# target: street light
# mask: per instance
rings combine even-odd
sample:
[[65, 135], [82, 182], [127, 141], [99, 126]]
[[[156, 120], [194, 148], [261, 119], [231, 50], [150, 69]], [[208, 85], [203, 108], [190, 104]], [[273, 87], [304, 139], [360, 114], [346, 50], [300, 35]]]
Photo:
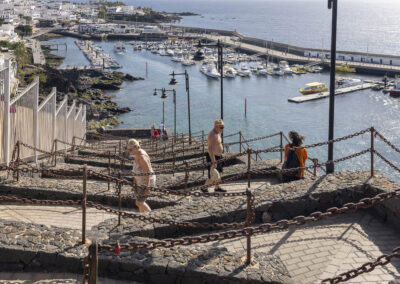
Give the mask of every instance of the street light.
[[[175, 78], [175, 76], [185, 76], [185, 83], [187, 96], [188, 112], [188, 116], [189, 144], [193, 143], [192, 142], [191, 127], [191, 123], [190, 104], [190, 99], [189, 80], [189, 76], [186, 70], [185, 71], [184, 73], [175, 73], [173, 70], [172, 74], [169, 75], [172, 76], [172, 77], [169, 83], [169, 84], [173, 90], [175, 90], [177, 85], [178, 85], [178, 81]], [[176, 97], [174, 100], [175, 107], [176, 109]], [[175, 134], [175, 140], [176, 138], [176, 132]], [[175, 111], [175, 115], [176, 117], [176, 113]]]
[[157, 93], [157, 91], [161, 91], [162, 93], [161, 98], [163, 102], [163, 124], [165, 128], [164, 113], [164, 103], [168, 96], [167, 96], [166, 92], [173, 92], [174, 113], [174, 134], [176, 138], [176, 93], [175, 89], [168, 90], [164, 88], [160, 89], [155, 89], [153, 95], [155, 96], [159, 95]]
[[167, 96], [164, 88], [160, 89], [156, 89], [155, 87], [154, 91], [153, 96], [158, 96], [158, 95], [157, 91], [161, 91], [162, 93], [161, 98], [163, 103], [162, 106], [162, 122], [164, 126], [165, 124], [165, 117], [164, 112], [165, 108], [164, 104], [166, 99], [167, 99], [168, 96]]
[[[335, 79], [336, 57], [336, 45], [337, 23], [337, 10], [338, 0], [328, 0], [328, 9], [332, 9], [332, 21], [331, 44], [331, 58], [330, 81], [330, 85], [329, 108], [329, 127], [328, 140], [334, 140], [334, 107], [335, 85]], [[333, 142], [328, 145], [328, 161], [333, 161]], [[328, 163], [326, 169], [328, 174], [334, 172], [334, 163]]]
[[[218, 55], [218, 70], [220, 74], [221, 79], [220, 82], [220, 109], [221, 107], [220, 114], [222, 121], [223, 119], [223, 45], [219, 39], [218, 38], [217, 44], [210, 44], [202, 45], [200, 41], [199, 42], [198, 46], [200, 47], [205, 46], [213, 47], [217, 47]], [[223, 135], [221, 132], [221, 138], [223, 143]]]

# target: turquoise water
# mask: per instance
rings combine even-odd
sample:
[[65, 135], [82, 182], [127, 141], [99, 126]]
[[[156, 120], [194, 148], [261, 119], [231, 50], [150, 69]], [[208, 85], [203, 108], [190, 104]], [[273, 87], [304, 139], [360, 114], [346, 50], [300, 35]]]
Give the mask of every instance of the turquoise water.
[[[281, 131], [286, 132], [295, 129], [306, 136], [305, 145], [327, 140], [328, 132], [328, 98], [300, 104], [288, 103], [288, 98], [300, 95], [299, 88], [312, 81], [321, 81], [329, 85], [329, 72], [318, 74], [295, 75], [284, 77], [259, 77], [224, 79], [224, 107], [225, 133], [233, 133], [241, 130], [248, 139]], [[185, 71], [181, 64], [172, 62], [169, 57], [164, 57], [145, 51], [133, 51], [131, 46], [127, 45], [128, 52], [124, 55], [118, 55], [113, 52], [113, 42], [99, 42], [103, 49], [114, 56], [123, 67], [121, 71], [146, 78], [142, 81], [124, 83], [122, 90], [114, 92], [118, 105], [131, 107], [133, 111], [119, 117], [124, 123], [119, 127], [150, 127], [153, 123], [158, 124], [162, 121], [162, 99], [153, 96], [154, 88], [168, 87], [171, 71], [180, 72]], [[346, 135], [368, 127], [374, 126], [396, 144], [400, 146], [399, 101], [379, 92], [365, 90], [336, 97], [335, 108], [335, 137]], [[190, 76], [192, 131], [210, 130], [214, 120], [220, 117], [220, 82], [209, 78], [199, 72], [199, 65], [186, 68]], [[369, 133], [351, 140], [335, 144], [334, 158], [338, 158], [368, 148], [370, 144]], [[180, 83], [177, 88], [177, 132], [187, 132], [187, 102], [183, 77], [176, 77]], [[339, 165], [340, 169], [369, 169], [369, 154]], [[80, 53], [72, 48], [73, 39], [60, 38], [56, 41], [68, 42], [68, 51], [58, 51], [67, 58], [64, 65], [76, 62]], [[173, 128], [173, 110], [172, 95], [165, 102], [165, 122], [167, 127]], [[400, 164], [400, 154], [396, 154], [378, 140], [375, 147], [385, 155]], [[326, 160], [327, 146], [309, 149], [310, 156], [317, 157], [321, 162]], [[279, 143], [279, 137], [270, 140], [250, 144], [255, 149], [265, 148]], [[391, 171], [377, 159], [377, 168], [394, 177]], [[247, 117], [244, 116], [244, 101], [247, 97]], [[148, 72], [146, 75], [146, 62], [148, 66]]]

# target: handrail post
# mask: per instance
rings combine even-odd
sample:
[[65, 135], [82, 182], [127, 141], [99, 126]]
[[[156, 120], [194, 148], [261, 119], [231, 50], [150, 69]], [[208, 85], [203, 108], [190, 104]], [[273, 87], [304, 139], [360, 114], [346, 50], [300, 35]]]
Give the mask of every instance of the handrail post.
[[[111, 173], [111, 151], [108, 151], [108, 174], [110, 177]], [[108, 188], [108, 192], [110, 189], [110, 181], [111, 180], [107, 179]]]
[[283, 133], [284, 132], [280, 131], [280, 160], [282, 164], [283, 161]]
[[[119, 171], [118, 178], [119, 179], [118, 186], [118, 205], [119, 213], [121, 213], [121, 195], [122, 183], [121, 185], [122, 176], [121, 171]], [[118, 214], [118, 226], [122, 225], [121, 224], [121, 214]]]
[[316, 175], [317, 167], [318, 163], [318, 159], [314, 158], [313, 161], [314, 166], [313, 171], [314, 178]]
[[371, 127], [371, 131], [370, 129], [371, 135], [371, 146], [370, 150], [371, 158], [371, 169], [370, 167], [371, 173], [371, 177], [375, 176], [374, 175], [374, 150], [375, 152], [374, 147], [374, 136], [375, 132], [374, 127]]
[[58, 166], [57, 165], [57, 141], [59, 140], [55, 139], [54, 142], [54, 167]]
[[85, 244], [86, 238], [86, 206], [87, 196], [86, 192], [87, 188], [86, 189], [87, 183], [87, 165], [85, 164], [83, 168], [83, 189], [82, 208], [82, 244]]
[[185, 160], [185, 189], [187, 189], [188, 183], [189, 174], [188, 169], [188, 164]]
[[173, 153], [173, 176], [175, 176], [175, 171], [176, 159], [176, 155], [177, 154]]
[[74, 153], [75, 149], [75, 136], [73, 136], [72, 139], [72, 153]]
[[[249, 188], [248, 187], [246, 191], [247, 199], [247, 214], [245, 226], [248, 227], [251, 225], [252, 221], [252, 216], [253, 212], [252, 211], [252, 207], [251, 200], [252, 196], [251, 192]], [[247, 234], [246, 239], [247, 237], [247, 252], [246, 265], [250, 265], [251, 263], [251, 234]]]
[[239, 153], [242, 153], [242, 134], [240, 130], [239, 133]]
[[121, 157], [122, 147], [122, 142], [120, 138], [119, 145], [119, 154]]
[[17, 166], [16, 177], [18, 183], [19, 181], [19, 174], [20, 158], [20, 140], [18, 140], [17, 143], [17, 155], [16, 168]]
[[[205, 145], [203, 140], [202, 147], [203, 154], [202, 157], [202, 162], [204, 165], [205, 161]], [[203, 166], [203, 177], [205, 175], [205, 171]]]
[[90, 269], [89, 280], [89, 284], [96, 284], [99, 282], [97, 281], [98, 275], [98, 247], [97, 240], [93, 240], [92, 243], [89, 248], [89, 261], [90, 261], [89, 265]]
[[251, 167], [251, 155], [252, 149], [250, 148], [248, 148], [248, 167], [247, 172], [248, 184], [248, 188], [250, 188], [251, 182], [251, 175], [250, 171]]

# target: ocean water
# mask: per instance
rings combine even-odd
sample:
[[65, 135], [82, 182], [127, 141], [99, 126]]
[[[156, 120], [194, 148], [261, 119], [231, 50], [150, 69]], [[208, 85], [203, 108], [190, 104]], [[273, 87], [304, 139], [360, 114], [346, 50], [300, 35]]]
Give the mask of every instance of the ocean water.
[[[155, 10], [171, 12], [183, 12], [188, 11], [200, 14], [199, 16], [185, 17], [178, 25], [220, 29], [235, 30], [247, 36], [255, 37], [298, 46], [329, 49], [331, 40], [331, 11], [327, 7], [327, 0], [190, 0], [123, 0], [130, 5], [145, 7], [151, 7]], [[400, 0], [338, 0], [338, 23], [337, 46], [338, 50], [357, 51], [400, 55], [400, 28], [399, 30]]]
[[[252, 138], [282, 131], [286, 133], [294, 129], [306, 136], [305, 145], [328, 140], [328, 98], [300, 104], [288, 103], [287, 98], [301, 95], [298, 90], [308, 82], [321, 81], [329, 85], [329, 73], [295, 75], [282, 77], [258, 77], [253, 75], [249, 78], [224, 79], [224, 107], [225, 133], [229, 134], [241, 130], [246, 138]], [[123, 67], [120, 71], [145, 78], [145, 80], [124, 83], [121, 90], [110, 93], [116, 96], [114, 100], [120, 105], [130, 107], [133, 111], [118, 117], [124, 122], [119, 127], [149, 128], [153, 124], [158, 125], [162, 120], [162, 101], [159, 96], [153, 97], [154, 88], [168, 88], [171, 71], [184, 72], [182, 64], [172, 62], [169, 57], [164, 57], [145, 51], [134, 51], [127, 43], [127, 52], [123, 55], [115, 54], [113, 50], [114, 41], [97, 42], [107, 52], [116, 58]], [[400, 146], [400, 101], [382, 93], [368, 90], [337, 96], [335, 100], [335, 137], [343, 136], [373, 126], [395, 144]], [[214, 120], [220, 118], [220, 84], [218, 80], [208, 78], [200, 72], [200, 65], [186, 68], [190, 77], [191, 111], [192, 131], [210, 130]], [[370, 134], [364, 134], [353, 139], [335, 144], [334, 159], [339, 158], [365, 149], [370, 146]], [[182, 76], [177, 78], [180, 83], [177, 88], [177, 133], [188, 132], [187, 99]], [[52, 41], [67, 42], [68, 51], [59, 50], [59, 54], [67, 57], [63, 65], [88, 64], [74, 45], [74, 38], [60, 38]], [[355, 159], [337, 165], [337, 169], [369, 170], [369, 153]], [[400, 166], [400, 154], [396, 153], [377, 139], [375, 147]], [[173, 105], [171, 93], [165, 102], [165, 125], [173, 130]], [[327, 146], [309, 149], [309, 155], [322, 161], [327, 160]], [[279, 137], [250, 144], [255, 150], [279, 145]], [[383, 171], [393, 179], [400, 180], [394, 172], [376, 158], [376, 168]], [[380, 79], [372, 76], [360, 76], [356, 74], [357, 78]], [[247, 118], [244, 114], [244, 102], [247, 98]], [[279, 155], [269, 154], [266, 158], [277, 158]], [[146, 63], [149, 69], [146, 74]]]

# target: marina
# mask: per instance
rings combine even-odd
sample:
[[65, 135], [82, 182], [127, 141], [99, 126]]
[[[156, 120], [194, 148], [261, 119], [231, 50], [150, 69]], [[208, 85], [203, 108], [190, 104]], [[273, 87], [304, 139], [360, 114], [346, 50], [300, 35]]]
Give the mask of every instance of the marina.
[[91, 41], [87, 40], [78, 41], [78, 40], [74, 42], [84, 54], [86, 58], [90, 61], [91, 65], [90, 67], [94, 69], [98, 68], [109, 69], [116, 69], [121, 68], [121, 67], [118, 62], [107, 53], [105, 53], [103, 49], [101, 47], [94, 45], [95, 44]]

